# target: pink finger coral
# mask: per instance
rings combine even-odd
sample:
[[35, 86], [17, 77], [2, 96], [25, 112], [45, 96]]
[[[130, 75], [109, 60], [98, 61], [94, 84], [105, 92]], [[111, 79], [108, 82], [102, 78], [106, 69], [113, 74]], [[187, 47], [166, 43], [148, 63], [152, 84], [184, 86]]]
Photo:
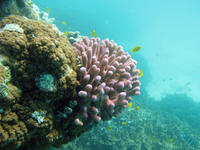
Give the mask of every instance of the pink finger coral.
[[77, 120], [93, 120], [97, 122], [102, 119], [103, 120], [108, 120], [112, 118], [112, 116], [116, 116], [120, 113], [123, 108], [127, 107], [128, 103], [131, 99], [131, 96], [138, 95], [140, 94], [140, 83], [138, 79], [139, 77], [139, 71], [136, 67], [137, 62], [131, 58], [131, 56], [126, 52], [124, 52], [123, 48], [112, 41], [110, 41], [107, 39], [100, 41], [100, 38], [94, 38], [88, 39], [88, 37], [84, 37], [83, 40], [76, 42], [73, 47], [76, 55], [80, 60], [81, 65], [80, 68], [80, 83], [81, 89], [78, 94], [80, 98], [79, 102], [81, 106], [81, 117]]

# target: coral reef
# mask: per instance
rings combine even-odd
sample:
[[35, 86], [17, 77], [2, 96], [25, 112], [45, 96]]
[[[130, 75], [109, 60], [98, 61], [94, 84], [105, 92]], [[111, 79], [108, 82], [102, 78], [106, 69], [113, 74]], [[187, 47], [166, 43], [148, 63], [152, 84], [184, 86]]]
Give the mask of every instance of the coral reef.
[[37, 5], [36, 5], [30, 0], [0, 0], [0, 20], [4, 17], [6, 17], [10, 15], [18, 15], [26, 17], [30, 19], [38, 20], [42, 20], [48, 23], [52, 23], [51, 24], [56, 20], [53, 18], [49, 18], [48, 13], [41, 11], [40, 10]]
[[112, 41], [104, 40], [100, 43], [100, 39], [96, 38], [88, 39], [86, 36], [83, 40], [76, 42], [73, 47], [63, 34], [53, 25], [40, 21], [30, 20], [26, 18], [18, 16], [10, 16], [0, 21], [0, 82], [1, 86], [0, 109], [0, 149], [12, 150], [17, 149], [22, 150], [43, 149], [50, 146], [58, 147], [73, 140], [97, 124], [101, 120], [108, 120], [120, 113], [122, 109], [126, 107], [132, 96], [140, 94], [140, 83], [138, 80], [138, 71], [136, 68], [136, 61], [130, 58], [128, 54], [123, 51], [122, 47], [118, 46]]
[[[200, 149], [200, 141], [199, 132], [197, 132], [186, 123], [179, 119], [171, 113], [155, 112], [153, 109], [145, 107], [143, 106], [140, 110], [136, 111], [132, 107], [122, 112], [121, 117], [114, 118], [110, 121], [101, 123], [96, 127], [84, 134], [78, 139], [77, 139], [72, 142], [65, 145], [58, 149], [53, 148], [49, 150], [52, 150], [88, 150], [93, 150], [95, 146], [95, 150], [109, 149], [110, 150], [195, 150]], [[123, 124], [124, 121], [128, 124]]]
[[[0, 76], [1, 100], [0, 107], [1, 111], [0, 116], [0, 128], [1, 132], [0, 137], [0, 148], [13, 149], [20, 147], [25, 147], [33, 142], [36, 146], [56, 143], [55, 140], [60, 139], [64, 137], [62, 132], [57, 125], [59, 121], [57, 117], [59, 113], [64, 111], [64, 106], [68, 106], [71, 100], [72, 104], [76, 93], [76, 87], [77, 83], [76, 74], [77, 67], [76, 60], [72, 47], [68, 40], [64, 36], [60, 36], [57, 30], [56, 30], [50, 25], [41, 21], [37, 21], [29, 20], [19, 16], [10, 16], [4, 19], [0, 23], [1, 32], [0, 33]], [[73, 139], [74, 134], [68, 139]], [[20, 28], [22, 31], [24, 32], [18, 32]], [[41, 144], [40, 141], [44, 142]]]
[[77, 56], [81, 60], [80, 75], [80, 84], [84, 90], [80, 90], [78, 94], [81, 97], [80, 102], [82, 106], [82, 114], [81, 119], [77, 118], [79, 120], [86, 120], [91, 117], [94, 121], [107, 120], [111, 119], [113, 116], [117, 116], [121, 111], [121, 109], [127, 107], [128, 103], [131, 99], [131, 96], [138, 95], [140, 94], [140, 83], [138, 79], [139, 70], [136, 69], [137, 62], [131, 58], [131, 57], [128, 53], [123, 51], [123, 48], [112, 41], [107, 40], [102, 40], [100, 44], [100, 38], [94, 38], [88, 39], [86, 36], [83, 40], [79, 41], [74, 44], [74, 50]]

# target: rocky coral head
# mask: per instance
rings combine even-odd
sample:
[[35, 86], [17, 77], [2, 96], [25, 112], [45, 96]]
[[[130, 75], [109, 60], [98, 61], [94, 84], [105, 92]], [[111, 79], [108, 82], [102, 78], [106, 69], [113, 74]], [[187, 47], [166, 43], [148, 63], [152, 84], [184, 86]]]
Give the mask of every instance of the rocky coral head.
[[[78, 107], [76, 101], [77, 94], [76, 90], [77, 78], [76, 72], [77, 68], [76, 58], [73, 51], [72, 46], [66, 38], [62, 35], [60, 35], [59, 31], [53, 26], [41, 21], [30, 20], [20, 16], [9, 16], [0, 21], [0, 103], [0, 149], [12, 150], [15, 149], [44, 149], [44, 147], [51, 145], [60, 145], [68, 142], [81, 134], [85, 130], [78, 130], [78, 132], [70, 126], [74, 124], [71, 120], [76, 120], [76, 107]], [[58, 119], [60, 113], [62, 118]], [[63, 131], [70, 131], [68, 133]]]
[[126, 52], [124, 52], [123, 48], [115, 43], [111, 40], [107, 39], [100, 41], [100, 38], [92, 38], [84, 37], [83, 40], [74, 43], [73, 48], [75, 52], [81, 63], [79, 71], [81, 89], [78, 93], [79, 97], [79, 102], [81, 106], [81, 116], [78, 120], [94, 120], [98, 122], [100, 120], [108, 120], [112, 118], [112, 116], [117, 116], [121, 112], [122, 108], [126, 108], [132, 96], [139, 95], [140, 93], [140, 83], [138, 79], [139, 77], [139, 71], [136, 67], [137, 62]]

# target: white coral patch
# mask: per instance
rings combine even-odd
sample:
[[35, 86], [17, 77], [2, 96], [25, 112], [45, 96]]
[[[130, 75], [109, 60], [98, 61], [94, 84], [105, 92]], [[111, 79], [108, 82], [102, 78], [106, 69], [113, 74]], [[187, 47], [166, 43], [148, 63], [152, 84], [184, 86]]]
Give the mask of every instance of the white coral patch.
[[19, 28], [21, 27], [17, 24], [6, 24], [0, 31], [0, 32], [7, 31], [17, 32], [22, 33], [24, 32], [22, 28]]
[[39, 124], [42, 123], [43, 123], [44, 119], [46, 116], [46, 112], [41, 111], [43, 112], [34, 111], [32, 114], [32, 118], [36, 119]]

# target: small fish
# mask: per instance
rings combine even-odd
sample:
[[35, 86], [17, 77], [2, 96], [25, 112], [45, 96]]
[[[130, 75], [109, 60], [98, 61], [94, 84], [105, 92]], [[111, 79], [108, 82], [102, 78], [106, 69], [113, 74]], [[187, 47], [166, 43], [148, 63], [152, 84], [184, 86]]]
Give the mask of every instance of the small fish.
[[50, 11], [50, 8], [46, 7], [46, 11], [49, 15]]
[[64, 25], [66, 25], [68, 24], [64, 21], [60, 22]]
[[143, 71], [141, 69], [137, 69], [139, 70], [139, 77], [142, 77], [143, 75]]
[[168, 141], [172, 143], [173, 141], [174, 143], [174, 139], [172, 138], [168, 139]]
[[67, 30], [64, 34], [66, 39], [68, 40], [68, 35], [71, 33], [68, 31]]
[[111, 130], [112, 129], [109, 125], [107, 128], [107, 130]]
[[139, 46], [134, 47], [131, 51], [133, 53], [134, 53], [140, 50], [142, 48]]
[[128, 108], [131, 108], [133, 103], [131, 102], [129, 103], [128, 104]]
[[67, 31], [63, 34], [67, 36], [71, 33], [68, 31]]
[[69, 30], [72, 28], [70, 27], [66, 28]]
[[126, 122], [122, 122], [122, 125], [126, 125], [128, 123]]
[[33, 4], [32, 0], [31, 0], [26, 3], [29, 5]]
[[98, 33], [97, 35], [95, 30], [93, 30], [91, 34], [92, 37], [97, 37], [98, 35]]
[[151, 138], [152, 142], [156, 143], [157, 139], [156, 140], [156, 136], [152, 136]]
[[138, 107], [137, 105], [135, 109], [137, 112], [140, 108], [139, 104]]

